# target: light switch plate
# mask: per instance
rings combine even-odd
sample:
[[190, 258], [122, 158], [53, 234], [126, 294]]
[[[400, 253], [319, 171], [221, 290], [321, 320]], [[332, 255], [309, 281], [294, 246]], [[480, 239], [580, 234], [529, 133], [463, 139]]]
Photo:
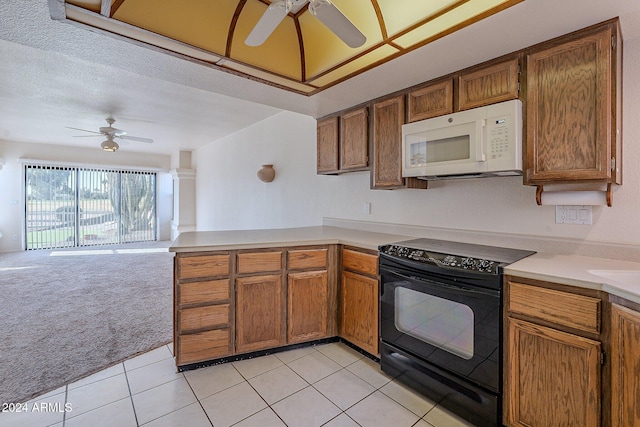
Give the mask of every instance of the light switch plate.
[[556, 224], [573, 224], [592, 225], [592, 207], [589, 205], [556, 205]]

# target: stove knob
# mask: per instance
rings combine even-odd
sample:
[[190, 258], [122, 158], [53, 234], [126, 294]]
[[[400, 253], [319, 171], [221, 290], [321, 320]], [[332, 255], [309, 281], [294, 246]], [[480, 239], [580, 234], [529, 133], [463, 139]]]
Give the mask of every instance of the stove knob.
[[468, 269], [472, 268], [475, 264], [475, 259], [468, 257], [469, 258], [464, 258], [462, 261], [462, 266], [463, 268]]
[[478, 265], [479, 268], [485, 270], [490, 270], [492, 265], [493, 265], [493, 262], [488, 260], [481, 260]]
[[442, 263], [445, 265], [451, 266], [455, 266], [456, 265], [455, 260], [456, 262], [456, 258], [453, 256], [450, 255], [445, 257]]

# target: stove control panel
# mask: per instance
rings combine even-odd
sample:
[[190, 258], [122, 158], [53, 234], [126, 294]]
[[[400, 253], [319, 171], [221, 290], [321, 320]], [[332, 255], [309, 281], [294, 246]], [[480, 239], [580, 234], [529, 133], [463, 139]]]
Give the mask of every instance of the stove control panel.
[[446, 254], [396, 245], [388, 245], [380, 248], [380, 252], [389, 255], [399, 258], [418, 262], [434, 264], [434, 265], [471, 271], [493, 274], [497, 274], [498, 263], [490, 260]]

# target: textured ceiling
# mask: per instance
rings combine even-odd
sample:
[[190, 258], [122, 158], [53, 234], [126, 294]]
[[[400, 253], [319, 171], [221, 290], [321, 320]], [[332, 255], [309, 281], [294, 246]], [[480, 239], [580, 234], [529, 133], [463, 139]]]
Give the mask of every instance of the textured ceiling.
[[[261, 83], [169, 54], [167, 50], [154, 49], [99, 30], [51, 19], [49, 3], [64, 5], [62, 0], [0, 0], [0, 147], [0, 157], [4, 157], [2, 140], [32, 142], [99, 149], [99, 139], [73, 137], [78, 134], [65, 127], [93, 129], [106, 125], [104, 118], [111, 114], [117, 119], [116, 126], [136, 136], [154, 138], [154, 144], [133, 143], [121, 146], [115, 157], [131, 151], [171, 154], [179, 150], [192, 150], [220, 139], [280, 112], [287, 110], [313, 117], [320, 117], [522, 48], [617, 16], [621, 18], [623, 37], [627, 46], [639, 46], [639, 42], [627, 43], [640, 36], [640, 2], [634, 0], [528, 0], [473, 24], [311, 96], [307, 96]], [[640, 53], [626, 49], [625, 53], [637, 57]], [[314, 139], [300, 143], [315, 144]], [[277, 139], [279, 135], [265, 135]]]
[[[294, 0], [294, 7], [262, 45], [250, 47], [243, 42], [270, 5], [268, 0], [177, 1], [173, 0], [66, 0], [64, 14], [66, 19], [104, 30], [196, 59], [217, 68], [238, 73], [288, 90], [310, 95], [338, 83], [523, 1], [519, 0], [333, 0], [334, 5], [366, 36], [365, 44], [356, 48], [351, 48], [333, 33], [318, 19], [310, 13], [306, 0]], [[52, 15], [62, 15], [61, 11], [53, 10]]]

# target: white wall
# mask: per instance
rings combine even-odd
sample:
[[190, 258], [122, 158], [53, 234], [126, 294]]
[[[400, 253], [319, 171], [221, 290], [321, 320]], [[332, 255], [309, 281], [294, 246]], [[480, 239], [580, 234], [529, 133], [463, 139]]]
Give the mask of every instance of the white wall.
[[0, 240], [0, 252], [7, 251], [18, 251], [23, 249], [23, 211], [22, 182], [23, 178], [22, 165], [17, 159], [28, 159], [86, 165], [105, 166], [121, 166], [135, 168], [151, 168], [163, 170], [158, 175], [158, 236], [160, 240], [166, 240], [170, 238], [172, 206], [172, 179], [168, 172], [171, 160], [170, 156], [146, 154], [127, 152], [108, 153], [96, 149], [7, 141], [0, 140], [0, 156], [5, 158], [6, 163], [0, 172], [0, 232], [4, 235]]
[[[324, 217], [367, 221], [560, 238], [574, 238], [580, 241], [640, 244], [640, 217], [635, 209], [640, 209], [640, 123], [640, 45], [640, 39], [625, 41], [624, 56], [623, 102], [624, 185], [615, 189], [613, 207], [593, 206], [593, 225], [555, 224], [555, 207], [535, 205], [535, 187], [523, 186], [521, 177], [511, 177], [433, 182], [428, 190], [369, 190], [369, 172], [350, 173], [338, 176], [316, 176], [316, 138], [315, 119], [290, 112], [282, 113], [235, 134], [201, 148], [194, 153], [194, 161], [197, 172], [197, 230], [241, 229], [319, 225]], [[265, 185], [256, 178], [256, 172], [262, 163], [273, 163], [277, 172], [275, 182]], [[363, 214], [364, 202], [372, 203], [371, 214]]]

